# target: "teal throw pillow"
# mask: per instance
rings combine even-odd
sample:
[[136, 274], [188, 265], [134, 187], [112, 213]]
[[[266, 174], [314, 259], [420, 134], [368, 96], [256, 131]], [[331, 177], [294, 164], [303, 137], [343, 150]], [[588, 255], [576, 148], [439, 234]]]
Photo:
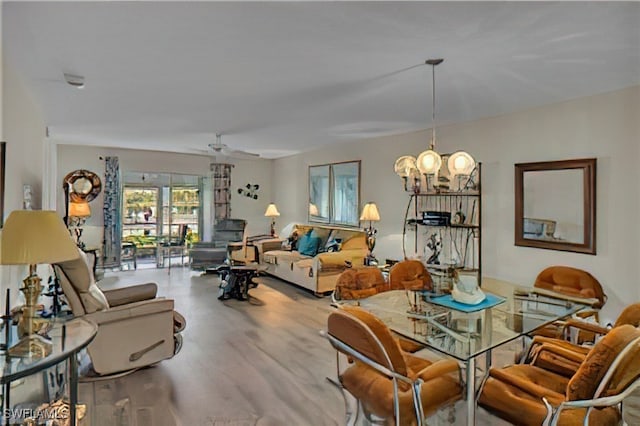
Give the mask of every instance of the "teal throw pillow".
[[301, 237], [298, 241], [298, 252], [303, 255], [311, 256], [315, 256], [318, 252], [319, 248], [321, 244], [321, 240], [312, 230]]

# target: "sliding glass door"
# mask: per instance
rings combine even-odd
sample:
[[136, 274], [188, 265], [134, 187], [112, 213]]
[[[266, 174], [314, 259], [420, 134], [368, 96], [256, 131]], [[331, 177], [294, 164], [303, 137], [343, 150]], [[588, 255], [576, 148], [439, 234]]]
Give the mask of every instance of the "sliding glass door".
[[[123, 249], [135, 246], [136, 266], [141, 267], [167, 266], [167, 262], [183, 262], [187, 248], [192, 243], [198, 241], [202, 227], [202, 177], [191, 175], [139, 172], [124, 172], [123, 177], [124, 182], [123, 201]], [[170, 251], [167, 247], [174, 247]]]

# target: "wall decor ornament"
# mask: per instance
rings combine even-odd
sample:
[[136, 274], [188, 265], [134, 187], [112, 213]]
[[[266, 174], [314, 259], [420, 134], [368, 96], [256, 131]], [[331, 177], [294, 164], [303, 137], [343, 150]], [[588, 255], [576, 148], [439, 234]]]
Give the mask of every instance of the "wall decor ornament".
[[247, 183], [244, 187], [240, 188], [237, 189], [238, 194], [243, 195], [249, 198], [256, 200], [258, 199], [258, 192], [260, 188], [260, 184], [255, 184]]

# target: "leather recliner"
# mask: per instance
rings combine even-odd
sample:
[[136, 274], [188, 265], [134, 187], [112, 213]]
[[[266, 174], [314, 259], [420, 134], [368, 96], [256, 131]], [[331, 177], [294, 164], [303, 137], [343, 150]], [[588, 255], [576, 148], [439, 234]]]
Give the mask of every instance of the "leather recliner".
[[157, 287], [154, 283], [144, 284], [106, 291], [102, 291], [95, 283], [92, 266], [93, 256], [81, 251], [81, 258], [52, 265], [74, 316], [90, 320], [98, 325], [97, 335], [87, 348], [95, 372], [99, 375], [106, 375], [144, 367], [172, 357], [181, 349], [182, 339], [179, 333], [186, 325], [185, 318], [174, 310], [174, 300], [156, 297]]

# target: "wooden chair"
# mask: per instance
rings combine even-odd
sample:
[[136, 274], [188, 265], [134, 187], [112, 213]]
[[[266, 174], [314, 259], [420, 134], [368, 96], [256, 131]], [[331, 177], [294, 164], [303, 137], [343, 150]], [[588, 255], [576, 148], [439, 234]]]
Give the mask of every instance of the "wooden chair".
[[[403, 353], [390, 331], [379, 319], [359, 307], [346, 305], [329, 314], [327, 331], [323, 334], [337, 351], [337, 372], [339, 383], [334, 383], [359, 401], [358, 411], [354, 414], [347, 410], [348, 424], [353, 424], [357, 418], [360, 406], [369, 421], [374, 421], [373, 416], [394, 421], [396, 425], [424, 424], [424, 419], [446, 405], [452, 404], [461, 398], [460, 373], [458, 363], [452, 360], [439, 360], [434, 362]], [[341, 370], [339, 353], [347, 355], [353, 362], [348, 368]]]
[[601, 426], [618, 425], [621, 419], [621, 401], [640, 385], [640, 331], [629, 324], [615, 328], [598, 341], [582, 362], [574, 375], [568, 378], [531, 365], [514, 365], [499, 369], [490, 369], [489, 376], [483, 385], [478, 403], [492, 413], [516, 425], [573, 425], [584, 424]]

